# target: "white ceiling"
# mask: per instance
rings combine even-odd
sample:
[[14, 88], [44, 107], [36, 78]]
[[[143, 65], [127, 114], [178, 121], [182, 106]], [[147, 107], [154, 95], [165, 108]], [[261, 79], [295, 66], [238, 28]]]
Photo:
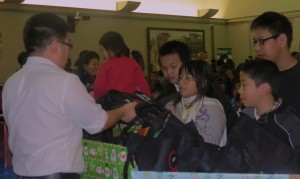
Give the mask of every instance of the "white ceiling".
[[[271, 11], [283, 12], [296, 11], [300, 10], [300, 0], [133, 0], [142, 2], [139, 8], [135, 12], [151, 13], [156, 14], [167, 14], [171, 15], [192, 16], [197, 16], [197, 9], [206, 9], [210, 8], [215, 9], [219, 9], [219, 12], [212, 18], [230, 19], [246, 17], [252, 16], [256, 16], [260, 14], [265, 11]], [[111, 10], [115, 10], [116, 6], [116, 2], [121, 0], [50, 0], [46, 1], [38, 0], [25, 0], [24, 4], [25, 3], [34, 4], [38, 3], [44, 5], [84, 8], [90, 9]]]

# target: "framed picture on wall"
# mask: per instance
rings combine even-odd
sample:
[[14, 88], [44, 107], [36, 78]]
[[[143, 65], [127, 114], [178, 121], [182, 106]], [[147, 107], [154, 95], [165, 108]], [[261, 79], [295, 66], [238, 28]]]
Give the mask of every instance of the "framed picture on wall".
[[160, 69], [159, 65], [158, 64], [158, 51], [161, 46], [166, 42], [168, 41], [175, 40], [181, 41], [187, 44], [190, 48], [192, 54], [192, 58], [194, 59], [196, 58], [198, 53], [201, 51], [205, 50], [205, 37], [204, 30], [184, 29], [159, 28], [148, 27], [147, 30], [147, 40], [148, 62], [148, 71], [149, 75], [152, 71], [159, 71]]

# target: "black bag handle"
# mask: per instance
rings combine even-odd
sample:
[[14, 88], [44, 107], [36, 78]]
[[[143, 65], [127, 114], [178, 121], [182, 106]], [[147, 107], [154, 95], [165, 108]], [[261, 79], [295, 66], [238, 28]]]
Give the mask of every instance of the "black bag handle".
[[[124, 179], [128, 179], [128, 173], [129, 165], [131, 162], [133, 166], [133, 160], [134, 152], [132, 151], [128, 151], [128, 154], [126, 160], [124, 164], [123, 171], [123, 177]], [[134, 150], [135, 150], [137, 146], [136, 146]]]

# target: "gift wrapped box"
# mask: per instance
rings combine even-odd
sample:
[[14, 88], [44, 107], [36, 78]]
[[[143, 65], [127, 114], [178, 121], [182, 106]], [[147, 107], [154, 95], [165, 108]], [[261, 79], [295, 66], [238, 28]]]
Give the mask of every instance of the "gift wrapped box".
[[[123, 177], [123, 172], [124, 162], [126, 161], [127, 153], [127, 148], [123, 146], [95, 141], [89, 140], [83, 140], [83, 153], [85, 165], [85, 170], [81, 177], [81, 178], [86, 179], [122, 179]], [[128, 173], [133, 169], [130, 165]]]

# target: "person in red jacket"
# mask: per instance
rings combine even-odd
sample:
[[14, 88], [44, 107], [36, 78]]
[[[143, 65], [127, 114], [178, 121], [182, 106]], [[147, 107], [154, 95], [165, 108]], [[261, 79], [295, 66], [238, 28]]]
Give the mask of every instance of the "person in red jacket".
[[129, 49], [126, 45], [122, 37], [119, 33], [112, 31], [107, 32], [100, 38], [99, 43], [103, 52], [106, 61], [101, 64], [98, 71], [94, 85], [94, 98], [98, 99], [104, 96], [109, 90], [114, 89], [123, 92], [133, 93], [131, 92], [139, 91], [148, 96], [151, 96], [151, 91], [144, 74], [141, 68], [134, 59], [129, 57]]

